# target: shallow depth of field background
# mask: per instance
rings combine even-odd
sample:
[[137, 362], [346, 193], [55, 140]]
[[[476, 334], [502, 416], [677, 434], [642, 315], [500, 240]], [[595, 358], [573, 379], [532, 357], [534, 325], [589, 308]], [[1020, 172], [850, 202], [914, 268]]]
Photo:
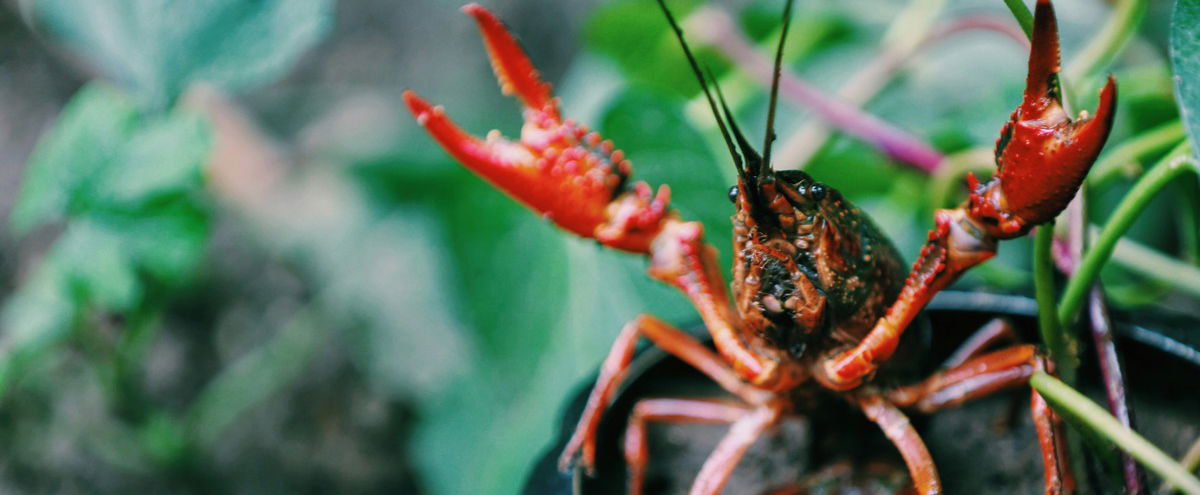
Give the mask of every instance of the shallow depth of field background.
[[[317, 0], [264, 1], [10, 0], [0, 3], [0, 218], [0, 298], [6, 301], [0, 345], [0, 493], [514, 493], [558, 426], [563, 401], [594, 369], [624, 322], [645, 311], [684, 326], [696, 319], [684, 298], [644, 277], [644, 260], [607, 251], [558, 231], [453, 163], [413, 121], [400, 102], [401, 91], [411, 87], [477, 135], [494, 128], [516, 136], [521, 116], [516, 102], [500, 94], [473, 23], [452, 0]], [[651, 0], [573, 2], [497, 0], [482, 2], [507, 22], [562, 100], [566, 114], [599, 130], [632, 158], [638, 178], [672, 187], [674, 203], [684, 216], [702, 220], [726, 264], [730, 253], [728, 188], [734, 173], [707, 115], [690, 102], [697, 88]], [[991, 31], [978, 31], [923, 49], [865, 108], [948, 153], [991, 145], [1021, 94], [1026, 53], [1021, 44]], [[911, 261], [931, 222], [931, 209], [961, 201], [961, 175], [929, 178], [852, 139], [836, 135], [803, 167], [868, 210]], [[859, 0], [848, 2], [799, 1], [787, 67], [832, 92], [877, 53], [904, 2]], [[1165, 48], [1170, 2], [1153, 1], [1141, 34], [1112, 68], [1123, 84], [1114, 142], [1175, 117]], [[1005, 243], [998, 258], [965, 278], [958, 286], [1019, 293], [1032, 291], [1027, 240]], [[1180, 258], [1179, 209], [1195, 191], [1190, 183], [1155, 201], [1131, 237]], [[765, 118], [765, 92], [699, 41], [702, 57], [716, 68], [747, 130], [759, 140]], [[1195, 299], [1115, 265], [1104, 273], [1115, 305], [1162, 303], [1195, 307]], [[1056, 1], [1066, 60], [1104, 20], [1109, 7], [1100, 0]], [[719, 3], [765, 50], [778, 25], [779, 1]], [[940, 19], [972, 14], [1013, 22], [1000, 0], [949, 1]], [[778, 122], [781, 143], [812, 118], [808, 111], [784, 101]], [[1127, 184], [1094, 197], [1093, 217], [1103, 220]], [[1098, 80], [1080, 82], [1087, 107], [1093, 107]], [[696, 4], [677, 2], [681, 15]]]

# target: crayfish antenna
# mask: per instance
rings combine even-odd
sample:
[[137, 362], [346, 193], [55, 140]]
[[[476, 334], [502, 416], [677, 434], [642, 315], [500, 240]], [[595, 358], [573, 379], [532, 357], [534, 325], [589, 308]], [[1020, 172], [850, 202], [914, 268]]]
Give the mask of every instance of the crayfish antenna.
[[774, 63], [773, 76], [768, 109], [768, 115], [764, 141], [762, 166], [764, 170], [760, 171], [760, 176], [764, 175], [771, 167], [771, 152], [772, 144], [776, 138], [774, 126], [782, 64], [782, 57], [785, 41], [789, 31], [792, 11], [794, 0], [787, 0], [783, 15], [783, 23], [781, 35], [777, 45]]
[[[728, 123], [728, 125], [746, 162], [746, 169], [749, 175], [755, 179], [763, 177], [762, 172], [763, 159], [754, 148], [741, 130], [728, 106], [727, 102], [720, 87], [716, 82], [715, 78], [710, 71], [707, 76], [712, 79], [717, 95], [718, 101], [723, 112], [723, 117]], [[758, 182], [750, 182], [755, 185]]]
[[[718, 109], [704, 75], [701, 70], [699, 65], [684, 38], [682, 30], [675, 18], [663, 0], [658, 0], [658, 4], [665, 16], [672, 31], [679, 43], [704, 94], [737, 170], [740, 177], [745, 177], [746, 170], [743, 166], [743, 159], [735, 147], [725, 120]], [[720, 97], [720, 89], [716, 82], [715, 78], [711, 78], [717, 91]], [[726, 116], [729, 111], [726, 107]], [[723, 97], [721, 103], [724, 107]], [[712, 77], [710, 72], [708, 77]], [[733, 125], [731, 120], [729, 125]]]
[[488, 10], [477, 4], [469, 4], [460, 9], [476, 20], [485, 42], [485, 46], [502, 91], [505, 95], [516, 95], [526, 107], [547, 112], [557, 118], [557, 107], [552, 96], [550, 84], [543, 82], [539, 73], [500, 19]]

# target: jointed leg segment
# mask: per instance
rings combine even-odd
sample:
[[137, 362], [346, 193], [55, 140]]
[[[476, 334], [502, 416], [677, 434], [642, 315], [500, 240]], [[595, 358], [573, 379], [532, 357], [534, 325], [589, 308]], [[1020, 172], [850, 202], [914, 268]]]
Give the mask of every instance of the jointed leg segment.
[[[944, 370], [917, 384], [892, 390], [886, 394], [887, 400], [901, 407], [913, 407], [925, 413], [959, 405], [967, 401], [989, 395], [997, 391], [1026, 384], [1034, 371], [1049, 369], [1047, 359], [1033, 345], [1020, 345], [971, 358], [955, 367]], [[1031, 397], [1031, 413], [1038, 436], [1043, 461], [1046, 495], [1053, 495], [1073, 492], [1074, 482], [1066, 468], [1066, 454], [1060, 420], [1034, 390]]]
[[623, 380], [633, 354], [639, 336], [645, 336], [665, 351], [679, 358], [708, 376], [723, 388], [750, 404], [760, 405], [770, 400], [771, 394], [757, 389], [741, 381], [729, 366], [717, 355], [691, 336], [650, 316], [643, 315], [626, 325], [617, 339], [603, 364], [598, 378], [576, 429], [559, 459], [560, 468], [565, 470], [569, 466], [577, 452], [582, 452], [582, 462], [589, 470], [594, 467], [595, 453], [595, 435], [602, 415], [616, 390]]
[[857, 403], [869, 419], [878, 424], [885, 434], [898, 449], [905, 462], [918, 493], [925, 495], [941, 494], [941, 485], [936, 468], [924, 443], [904, 414], [887, 400], [873, 391], [865, 391], [855, 396]]

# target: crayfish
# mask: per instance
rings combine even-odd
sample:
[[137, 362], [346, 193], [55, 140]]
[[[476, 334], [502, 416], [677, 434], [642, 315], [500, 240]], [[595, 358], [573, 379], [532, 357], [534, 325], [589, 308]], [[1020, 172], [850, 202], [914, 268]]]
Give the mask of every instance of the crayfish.
[[[632, 165], [612, 143], [560, 114], [556, 98], [503, 24], [485, 8], [471, 4], [462, 9], [477, 21], [503, 93], [516, 95], [524, 106], [524, 123], [519, 141], [506, 140], [496, 132], [481, 140], [460, 130], [437, 108], [407, 90], [403, 98], [416, 119], [452, 157], [523, 204], [568, 231], [615, 249], [649, 256], [649, 276], [680, 289], [695, 306], [714, 342], [716, 353], [690, 335], [651, 316], [640, 316], [622, 330], [606, 359], [578, 425], [559, 460], [564, 470], [578, 460], [589, 469], [595, 464], [596, 432], [602, 415], [620, 382], [641, 336], [704, 373], [739, 400], [645, 399], [635, 407], [630, 425], [658, 422], [721, 423], [731, 426], [695, 478], [692, 495], [718, 494], [746, 450], [785, 414], [799, 412], [793, 394], [813, 386], [836, 392], [875, 423], [898, 449], [918, 493], [941, 493], [941, 483], [930, 453], [902, 410], [931, 412], [1025, 383], [1035, 370], [1053, 371], [1051, 363], [1035, 345], [1009, 345], [993, 350], [1007, 336], [992, 325], [970, 339], [932, 377], [901, 388], [876, 385], [875, 371], [893, 355], [902, 333], [931, 298], [966, 271], [996, 255], [998, 241], [1021, 236], [1058, 215], [1072, 199], [1106, 140], [1114, 119], [1115, 81], [1110, 76], [1093, 115], [1072, 120], [1062, 105], [1058, 81], [1059, 47], [1056, 20], [1049, 0], [1037, 1], [1024, 99], [1004, 125], [995, 148], [996, 173], [987, 183], [968, 176], [969, 198], [957, 208], [937, 210], [926, 244], [906, 277], [898, 251], [875, 224], [836, 191], [803, 172], [772, 168], [771, 151], [782, 47], [793, 2], [786, 2], [762, 154], [745, 138], [716, 87], [716, 97], [671, 12], [658, 1], [694, 72], [737, 169], [737, 184], [728, 192], [734, 206], [732, 299], [700, 223], [685, 220], [669, 207], [670, 189], [631, 181]], [[1030, 404], [1044, 467], [1045, 491], [1050, 494], [1074, 491], [1074, 481], [1067, 470], [1060, 421], [1035, 391]], [[640, 493], [648, 458], [644, 427], [628, 429], [625, 444], [632, 493]]]

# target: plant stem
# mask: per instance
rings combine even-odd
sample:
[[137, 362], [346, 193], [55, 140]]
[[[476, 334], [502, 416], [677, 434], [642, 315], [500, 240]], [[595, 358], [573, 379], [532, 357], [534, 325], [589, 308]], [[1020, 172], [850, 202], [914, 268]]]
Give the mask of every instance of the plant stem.
[[1200, 181], [1181, 184], [1183, 190], [1177, 196], [1177, 208], [1178, 214], [1181, 255], [1184, 261], [1193, 265], [1200, 265]]
[[[941, 163], [944, 157], [940, 152], [916, 137], [854, 106], [825, 94], [789, 71], [784, 71], [780, 81], [780, 93], [787, 99], [811, 109], [830, 125], [866, 141], [892, 158], [912, 165], [926, 172], [934, 171]], [[745, 71], [765, 86], [770, 86], [773, 74], [772, 64], [742, 35], [728, 15], [715, 9], [706, 9], [692, 15], [692, 22], [704, 22], [705, 41], [709, 42], [729, 59], [742, 66]], [[704, 16], [697, 21], [697, 16]]]
[[1103, 155], [1094, 165], [1087, 179], [1089, 184], [1097, 188], [1104, 188], [1113, 180], [1123, 173], [1128, 176], [1133, 176], [1140, 172], [1141, 168], [1138, 164], [1148, 156], [1167, 148], [1178, 143], [1186, 137], [1182, 121], [1174, 120], [1126, 140]]
[[1074, 383], [1076, 368], [1073, 337], [1061, 329], [1061, 324], [1055, 311], [1054, 295], [1053, 265], [1050, 252], [1054, 234], [1052, 224], [1045, 224], [1038, 228], [1035, 234], [1033, 259], [1034, 273], [1035, 296], [1038, 306], [1039, 328], [1042, 340], [1049, 351], [1051, 359], [1055, 362], [1058, 374], [1070, 383]]
[[211, 448], [219, 442], [229, 426], [245, 413], [300, 376], [318, 350], [326, 335], [313, 307], [307, 307], [299, 310], [268, 342], [240, 357], [237, 361], [226, 367], [205, 385], [188, 410], [185, 421], [192, 440], [204, 448]]
[[[1200, 468], [1200, 438], [1197, 438], [1192, 444], [1181, 459], [1180, 463], [1190, 474]], [[1174, 486], [1168, 482], [1164, 482], [1164, 486], [1162, 492], [1167, 492]]]
[[1145, 466], [1187, 493], [1194, 495], [1200, 495], [1200, 480], [1193, 476], [1183, 467], [1137, 433], [1123, 426], [1112, 416], [1091, 400], [1061, 381], [1041, 371], [1036, 371], [1030, 379], [1030, 385], [1058, 411], [1067, 417], [1072, 418], [1101, 436], [1106, 438], [1131, 455]]
[[1112, 62], [1120, 53], [1135, 33], [1143, 18], [1147, 7], [1147, 0], [1119, 0], [1108, 21], [1102, 29], [1071, 62], [1064, 71], [1068, 80], [1081, 81], [1094, 75]]
[[1083, 257], [1074, 276], [1068, 282], [1058, 308], [1058, 319], [1061, 324], [1070, 324], [1078, 313], [1089, 288], [1097, 277], [1102, 266], [1110, 257], [1117, 242], [1121, 238], [1144, 208], [1156, 194], [1176, 177], [1187, 171], [1195, 171], [1189, 165], [1191, 160], [1188, 155], [1190, 148], [1186, 143], [1182, 143], [1165, 156], [1147, 173], [1140, 178], [1133, 188], [1121, 201], [1093, 245]]
[[[892, 44], [888, 44], [891, 37], [885, 35], [879, 52], [856, 73], [840, 85], [836, 97], [845, 102], [860, 107], [883, 89], [896, 73], [902, 67], [923, 49], [963, 33], [981, 30], [989, 30], [1010, 38], [1028, 49], [1030, 41], [1018, 29], [1002, 19], [982, 15], [958, 17], [927, 33], [907, 27], [897, 32], [907, 36], [921, 36], [915, 40], [899, 39]], [[799, 168], [820, 151], [831, 135], [829, 126], [817, 119], [810, 119], [780, 145], [779, 163]], [[893, 24], [893, 30], [898, 23], [910, 21], [912, 16], [902, 14]], [[989, 173], [995, 169], [991, 163]]]
[[[1200, 268], [1180, 261], [1135, 241], [1127, 239], [1120, 239], [1117, 243], [1113, 252], [1112, 258], [1114, 262], [1131, 271], [1169, 285], [1174, 288], [1200, 298]], [[1091, 230], [1091, 237], [1098, 236], [1099, 228], [1092, 225]]]
[[1033, 22], [1033, 15], [1024, 4], [1022, 0], [1004, 0], [1006, 5], [1012, 13], [1014, 17], [1028, 38], [1032, 38]]
[[[1096, 349], [1100, 371], [1102, 375], [1110, 413], [1125, 427], [1133, 431], [1134, 427], [1133, 415], [1127, 404], [1127, 396], [1123, 378], [1124, 372], [1112, 331], [1110, 318], [1105, 303], [1103, 291], [1098, 283], [1093, 285], [1089, 301], [1089, 309], [1093, 341]], [[1127, 452], [1121, 455], [1121, 466], [1125, 484], [1125, 493], [1132, 495], [1145, 494], [1146, 476]]]

